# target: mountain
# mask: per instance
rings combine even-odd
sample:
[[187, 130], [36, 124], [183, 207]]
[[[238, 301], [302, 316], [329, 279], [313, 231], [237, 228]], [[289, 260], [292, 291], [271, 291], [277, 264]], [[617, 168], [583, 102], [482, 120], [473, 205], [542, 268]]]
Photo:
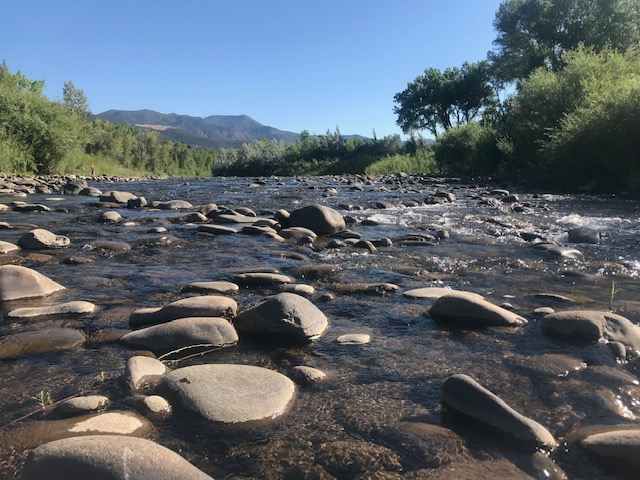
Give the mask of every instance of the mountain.
[[160, 135], [168, 139], [192, 145], [212, 148], [237, 147], [244, 143], [250, 143], [261, 139], [278, 140], [290, 143], [295, 142], [298, 138], [299, 134], [264, 125], [245, 115], [212, 115], [204, 118], [200, 117], [170, 113], [166, 114], [150, 110], [127, 111], [123, 110], [109, 110], [94, 116], [96, 118], [115, 123], [124, 123], [160, 132]]

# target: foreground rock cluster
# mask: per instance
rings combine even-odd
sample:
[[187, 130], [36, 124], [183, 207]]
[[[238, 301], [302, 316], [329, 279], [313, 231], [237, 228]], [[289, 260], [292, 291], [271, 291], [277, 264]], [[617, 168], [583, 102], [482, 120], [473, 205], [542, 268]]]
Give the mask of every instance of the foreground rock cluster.
[[[377, 279], [372, 269], [370, 282], [332, 281], [337, 267], [326, 260], [340, 255], [383, 258], [392, 247], [421, 250], [450, 241], [449, 231], [437, 225], [421, 225], [420, 231], [392, 238], [381, 235], [383, 228], [375, 217], [355, 218], [355, 205], [340, 205], [339, 210], [326, 205], [303, 202], [288, 210], [264, 211], [177, 199], [158, 201], [125, 190], [99, 190], [80, 178], [4, 179], [3, 194], [23, 198], [36, 194], [79, 195], [100, 211], [90, 216], [90, 226], [108, 234], [88, 241], [65, 231], [55, 233], [40, 225], [5, 225], [4, 229], [21, 231], [14, 242], [0, 242], [0, 294], [5, 320], [19, 326], [16, 332], [6, 328], [0, 338], [0, 362], [47, 361], [60, 351], [78, 358], [106, 344], [125, 353], [115, 382], [101, 391], [85, 392], [48, 405], [43, 397], [41, 414], [0, 429], [0, 443], [26, 455], [21, 478], [208, 479], [219, 466], [189, 460], [161, 444], [163, 431], [181, 427], [206, 438], [229, 437], [234, 456], [244, 458], [234, 438], [256, 432], [271, 432], [292, 417], [323, 415], [322, 393], [354, 380], [342, 372], [324, 371], [314, 356], [349, 355], [376, 370], [377, 344], [398, 339], [380, 338], [362, 314], [351, 319], [357, 328], [334, 327], [332, 317], [340, 312], [340, 296], [373, 297], [392, 319], [392, 308], [408, 305], [420, 311], [421, 320], [441, 336], [460, 336], [462, 345], [469, 338], [498, 343], [527, 334], [546, 350], [539, 357], [506, 353], [504, 363], [554, 385], [565, 380], [575, 391], [576, 403], [591, 402], [619, 422], [587, 418], [574, 430], [556, 425], [524, 402], [509, 403], [499, 395], [507, 390], [489, 375], [478, 378], [443, 363], [440, 376], [416, 376], [413, 396], [426, 403], [422, 383], [437, 389], [439, 407], [418, 418], [402, 414], [404, 400], [398, 403], [396, 417], [366, 425], [349, 413], [349, 407], [361, 401], [357, 394], [344, 398], [342, 415], [354, 438], [315, 442], [313, 458], [286, 459], [287, 478], [340, 478], [369, 479], [476, 478], [481, 474], [501, 478], [531, 478], [545, 471], [545, 478], [567, 478], [561, 469], [562, 449], [582, 455], [609, 471], [635, 476], [640, 473], [640, 424], [619, 398], [639, 383], [631, 373], [607, 365], [632, 365], [640, 355], [640, 328], [629, 318], [605, 309], [584, 308], [572, 297], [544, 291], [530, 293], [538, 307], [527, 312], [483, 289], [482, 293], [446, 287], [439, 277], [409, 289]], [[169, 232], [175, 225], [206, 239], [235, 238], [241, 250], [244, 236], [259, 237], [265, 250], [277, 245], [283, 257], [302, 260], [313, 254], [327, 262], [284, 271], [264, 266], [217, 272], [179, 284], [171, 297], [139, 298], [139, 304], [127, 314], [128, 326], [94, 331], [87, 321], [101, 314], [101, 301], [79, 298], [76, 292], [83, 279], [69, 285], [54, 273], [44, 275], [48, 256], [60, 254], [61, 265], [82, 267], [99, 259], [139, 254], [140, 246], [109, 237], [108, 233], [143, 227], [147, 235], [140, 244], [158, 249], [185, 242]], [[583, 257], [582, 251], [524, 229], [518, 234], [534, 254], [564, 262]], [[518, 214], [533, 208], [505, 190], [493, 190], [476, 199], [477, 204]], [[489, 465], [468, 453], [480, 435], [488, 443], [506, 443], [509, 453]], [[439, 188], [414, 206], [408, 201], [402, 208], [457, 205], [457, 195]], [[50, 205], [14, 200], [0, 209], [18, 214], [48, 214]], [[568, 242], [596, 246], [606, 238], [599, 233], [582, 228], [567, 231]], [[587, 392], [574, 377], [585, 371], [618, 387]], [[564, 344], [589, 350], [585, 362], [561, 353]], [[167, 220], [146, 225], [142, 211], [167, 213]], [[285, 360], [275, 365], [255, 361], [265, 352]], [[398, 206], [381, 202], [371, 208], [388, 211]], [[362, 410], [376, 412], [378, 405], [373, 401]], [[325, 189], [324, 198], [335, 197], [337, 190]], [[83, 241], [82, 251], [64, 254]], [[30, 259], [32, 268], [20, 265], [22, 257]], [[401, 376], [404, 363], [399, 359], [397, 369]], [[506, 228], [494, 219], [485, 223]], [[351, 192], [364, 187], [349, 185]]]

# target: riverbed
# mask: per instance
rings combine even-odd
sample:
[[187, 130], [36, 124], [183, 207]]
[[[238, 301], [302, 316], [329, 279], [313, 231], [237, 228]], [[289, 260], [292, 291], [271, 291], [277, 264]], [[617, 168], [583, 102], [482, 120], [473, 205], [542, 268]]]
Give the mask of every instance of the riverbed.
[[[33, 252], [25, 250], [2, 256], [2, 263], [28, 266], [68, 288], [52, 296], [2, 305], [3, 315], [13, 308], [82, 300], [98, 305], [93, 315], [15, 321], [4, 316], [0, 324], [0, 336], [49, 327], [75, 327], [90, 336], [129, 329], [129, 315], [139, 307], [156, 307], [191, 295], [180, 292], [183, 286], [196, 281], [232, 280], [239, 272], [278, 271], [316, 289], [309, 299], [330, 319], [327, 333], [309, 344], [289, 346], [240, 338], [240, 344], [170, 365], [174, 368], [206, 363], [228, 363], [261, 366], [288, 375], [296, 364], [314, 367], [328, 374], [324, 383], [297, 386], [295, 399], [286, 413], [268, 425], [239, 433], [194, 424], [177, 410], [169, 421], [158, 423], [151, 438], [173, 450], [214, 478], [320, 478], [551, 478], [602, 479], [623, 478], [622, 474], [570, 442], [572, 434], [588, 426], [637, 425], [640, 412], [639, 360], [617, 358], [604, 342], [578, 343], [544, 335], [536, 308], [610, 310], [640, 323], [640, 201], [619, 197], [495, 191], [498, 187], [419, 177], [392, 176], [378, 179], [359, 177], [163, 180], [89, 184], [102, 190], [124, 190], [157, 202], [178, 199], [189, 201], [195, 208], [181, 211], [146, 208], [100, 208], [94, 196], [30, 193], [27, 199], [0, 195], [0, 204], [21, 200], [50, 207], [50, 212], [0, 212], [0, 219], [13, 227], [0, 230], [0, 240], [14, 243], [34, 225], [71, 238], [68, 248]], [[68, 351], [0, 361], [0, 424], [13, 428], [21, 422], [48, 421], [39, 414], [14, 422], [38, 409], [44, 391], [53, 401], [80, 394], [108, 395], [112, 409], [128, 410], [130, 393], [121, 377], [133, 350], [117, 342], [97, 342]], [[348, 219], [348, 228], [367, 240], [392, 240], [375, 250], [347, 245], [329, 249], [325, 238], [312, 243], [280, 242], [263, 235], [203, 235], [195, 224], [175, 220], [209, 203], [230, 208], [247, 207], [262, 217], [316, 203], [332, 207]], [[440, 387], [449, 376], [461, 373], [471, 376], [519, 412], [547, 427], [561, 445], [551, 453], [535, 454], [482, 426], [443, 415]], [[403, 296], [403, 292], [421, 287], [444, 287], [473, 292], [526, 318], [527, 325], [515, 328], [452, 329], [435, 322], [427, 313], [432, 301]], [[409, 457], [390, 432], [398, 422], [408, 420], [444, 425], [458, 435], [463, 449], [449, 461], [426, 465]], [[4, 444], [0, 460], [0, 478], [13, 478], [27, 454]], [[279, 290], [274, 287], [244, 287], [234, 296], [241, 312]], [[553, 255], [534, 247], [533, 237], [577, 249], [581, 255]], [[568, 230], [584, 226], [598, 233], [598, 243], [569, 243]], [[132, 247], [123, 253], [90, 248], [97, 240], [124, 241]], [[335, 339], [349, 333], [370, 334], [370, 344], [342, 345]], [[96, 221], [104, 210], [116, 210], [125, 220], [114, 225]], [[557, 364], [568, 358], [585, 366], [564, 372]], [[444, 201], [433, 201], [435, 191], [453, 194]], [[68, 257], [89, 257], [90, 263], [67, 262]], [[166, 233], [149, 233], [152, 227], [166, 227]]]

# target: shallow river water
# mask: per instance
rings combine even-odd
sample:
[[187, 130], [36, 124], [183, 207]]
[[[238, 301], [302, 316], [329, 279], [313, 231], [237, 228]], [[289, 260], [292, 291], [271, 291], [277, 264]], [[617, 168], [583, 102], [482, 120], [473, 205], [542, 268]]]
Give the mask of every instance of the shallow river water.
[[[118, 209], [125, 219], [137, 222], [136, 226], [98, 224], [95, 198], [72, 195], [29, 195], [28, 202], [46, 204], [54, 210], [44, 213], [3, 212], [0, 219], [16, 228], [0, 230], [0, 240], [16, 243], [31, 223], [72, 239], [67, 249], [2, 256], [2, 263], [17, 263], [35, 269], [67, 287], [65, 291], [46, 298], [2, 305], [0, 336], [50, 326], [73, 326], [90, 334], [109, 329], [128, 329], [128, 316], [135, 308], [162, 305], [186, 296], [179, 289], [189, 282], [230, 279], [237, 272], [274, 268], [316, 288], [312, 301], [331, 319], [327, 334], [310, 345], [291, 347], [241, 340], [239, 345], [182, 362], [179, 366], [201, 363], [237, 363], [263, 366], [287, 374], [294, 365], [310, 365], [328, 373], [328, 381], [311, 387], [299, 387], [291, 411], [267, 427], [238, 434], [199, 426], [177, 412], [171, 421], [158, 425], [154, 438], [215, 478], [315, 479], [474, 478], [551, 478], [602, 479], [622, 478], [569, 442], [571, 433], [586, 426], [639, 423], [640, 385], [620, 380], [615, 371], [640, 376], [640, 360], [619, 363], [606, 344], [575, 344], [543, 335], [535, 307], [613, 310], [640, 323], [640, 202], [613, 197], [534, 194], [516, 191], [526, 211], [517, 214], [506, 204], [483, 205], [489, 188], [435, 180], [397, 177], [371, 182], [351, 177], [292, 179], [237, 179], [177, 180], [92, 184], [103, 190], [127, 190], [152, 200], [184, 199], [196, 206], [212, 202], [232, 208], [244, 206], [259, 212], [322, 203], [358, 220], [369, 218], [374, 225], [350, 225], [365, 239], [391, 238], [394, 245], [371, 252], [350, 247], [331, 249], [276, 242], [269, 238], [241, 234], [213, 236], [198, 234], [195, 225], [170, 222], [186, 212]], [[38, 408], [38, 397], [46, 391], [53, 401], [77, 394], [101, 393], [111, 397], [112, 408], [129, 409], [126, 398], [129, 394], [121, 377], [132, 350], [117, 343], [104, 343], [64, 352], [0, 362], [0, 425], [6, 425]], [[441, 383], [455, 372], [471, 375], [518, 411], [547, 427], [562, 444], [551, 456], [533, 455], [480, 425], [444, 416], [440, 402]], [[530, 322], [525, 327], [452, 330], [435, 323], [426, 313], [431, 302], [403, 297], [404, 290], [429, 286], [444, 286], [480, 293], [497, 305], [508, 303]], [[460, 435], [465, 450], [450, 463], [423, 465], [408, 456], [386, 431], [398, 421], [415, 418], [449, 427]], [[17, 306], [34, 306], [73, 300], [87, 300], [100, 306], [97, 314], [73, 319], [10, 321], [3, 314]], [[577, 259], [550, 258], [522, 238], [519, 232], [533, 232], [567, 245], [567, 230], [585, 225], [601, 232], [600, 244], [572, 244], [584, 254]], [[11, 448], [6, 437], [0, 451], [0, 479], [17, 475], [24, 453]], [[424, 233], [429, 225], [449, 231], [449, 239], [403, 246], [401, 236]], [[133, 250], [120, 254], [101, 254], [87, 248], [96, 239], [128, 241]], [[244, 287], [235, 297], [241, 310], [259, 302], [274, 290]], [[400, 290], [383, 294], [348, 292], [347, 285], [382, 282], [398, 285]], [[334, 340], [344, 333], [369, 333], [372, 342], [365, 345], [340, 345]], [[423, 205], [424, 198], [439, 189], [456, 194], [454, 203]], [[580, 360], [588, 367], [573, 372], [560, 371], [556, 354]], [[536, 293], [555, 293], [575, 299], [575, 306], [551, 303]], [[95, 262], [73, 266], [62, 261], [69, 256], [91, 256]], [[147, 234], [151, 226], [166, 226], [167, 234]], [[334, 300], [322, 300], [321, 295], [334, 291]], [[340, 454], [353, 450], [351, 461]], [[0, 204], [16, 199], [0, 196]], [[402, 206], [415, 200], [420, 206]], [[24, 422], [40, 420], [37, 414]]]

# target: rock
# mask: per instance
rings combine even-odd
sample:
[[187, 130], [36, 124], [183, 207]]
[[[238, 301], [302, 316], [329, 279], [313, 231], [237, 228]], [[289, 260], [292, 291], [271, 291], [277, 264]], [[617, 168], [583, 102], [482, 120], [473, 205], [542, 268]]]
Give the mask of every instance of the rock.
[[[153, 429], [152, 424], [145, 418], [133, 412], [123, 411], [109, 411], [105, 412], [58, 420], [31, 421], [21, 424], [0, 434], [0, 445], [10, 445], [18, 451], [34, 448], [44, 443], [74, 437], [98, 435], [147, 436]], [[47, 478], [51, 478], [48, 474]]]
[[316, 461], [339, 478], [353, 478], [357, 474], [384, 469], [400, 471], [402, 467], [398, 455], [388, 448], [359, 440], [345, 440], [341, 441], [334, 441], [320, 444], [316, 456]]
[[168, 304], [160, 308], [144, 308], [135, 310], [131, 315], [129, 321], [131, 326], [141, 326], [162, 323], [181, 318], [192, 317], [219, 317], [230, 318], [235, 317], [237, 310], [237, 305], [236, 301], [228, 297], [213, 295], [199, 296], [185, 298]]
[[165, 364], [158, 360], [150, 357], [137, 355], [130, 358], [127, 363], [126, 375], [129, 385], [134, 392], [141, 391], [151, 388], [159, 384], [162, 378], [168, 370]]
[[129, 201], [137, 198], [135, 194], [129, 192], [117, 191], [108, 191], [99, 197], [101, 202], [115, 203], [120, 204], [127, 204]]
[[146, 439], [109, 435], [100, 435], [69, 438], [41, 445], [35, 450], [25, 466], [22, 480], [38, 480], [42, 479], [55, 480], [86, 479], [105, 480], [212, 480], [212, 478], [195, 467], [177, 453]]
[[229, 224], [252, 224], [258, 220], [257, 218], [252, 216], [248, 216], [236, 213], [230, 214], [216, 214], [211, 217], [214, 221], [218, 223]]
[[555, 310], [553, 308], [549, 307], [539, 307], [533, 310], [534, 313], [540, 315], [546, 315], [550, 314], [555, 313]]
[[103, 223], [117, 223], [122, 222], [123, 218], [118, 212], [114, 211], [106, 211], [101, 214], [99, 218], [99, 221]]
[[525, 443], [536, 447], [553, 448], [557, 447], [557, 442], [547, 429], [533, 420], [524, 416], [513, 409], [500, 398], [485, 388], [472, 378], [466, 375], [457, 374], [447, 378], [442, 387], [442, 401], [447, 407], [492, 427], [501, 432]]
[[189, 284], [182, 288], [182, 292], [189, 293], [188, 292], [226, 295], [238, 293], [239, 289], [238, 285], [234, 283], [226, 281], [212, 281], [210, 282], [194, 282]]
[[0, 241], [0, 254], [4, 255], [5, 254], [12, 253], [17, 251], [21, 249], [18, 246], [8, 242], [2, 241]]
[[578, 227], [568, 231], [569, 242], [572, 243], [598, 244], [600, 240], [600, 235], [598, 231], [594, 229], [587, 227]]
[[134, 198], [130, 198], [126, 203], [127, 203], [127, 208], [130, 209], [134, 209], [146, 207], [148, 203], [145, 197], [138, 197]]
[[91, 243], [91, 249], [107, 253], [112, 253], [121, 254], [129, 252], [132, 248], [130, 244], [122, 241], [98, 240]]
[[172, 407], [166, 399], [157, 395], [146, 396], [142, 395], [136, 395], [133, 400], [139, 412], [155, 421], [164, 421], [172, 415]]
[[102, 195], [102, 191], [94, 187], [84, 187], [77, 193], [80, 195], [85, 196], [98, 197]]
[[590, 453], [607, 462], [614, 464], [618, 470], [621, 470], [636, 477], [640, 474], [640, 428], [629, 426], [622, 428], [601, 431], [588, 435], [580, 441], [580, 446]]
[[238, 233], [238, 230], [228, 227], [220, 225], [208, 224], [203, 225], [199, 225], [197, 229], [198, 232], [215, 235], [225, 235]]
[[327, 376], [324, 372], [318, 369], [312, 367], [306, 366], [296, 366], [292, 368], [292, 374], [294, 378], [298, 383], [305, 384], [312, 384], [319, 383], [325, 380]]
[[336, 342], [345, 345], [361, 345], [370, 343], [371, 339], [370, 335], [366, 334], [360, 334], [355, 333], [351, 334], [345, 334], [337, 337]]
[[19, 204], [15, 204], [13, 207], [14, 210], [20, 212], [49, 212], [52, 210], [48, 206], [41, 204], [28, 204], [23, 203]]
[[551, 243], [546, 243], [542, 242], [534, 245], [534, 249], [535, 248], [542, 251], [548, 255], [552, 257], [558, 258], [575, 259], [580, 258], [583, 256], [582, 252], [576, 249], [568, 247], [565, 247]]
[[263, 335], [289, 338], [294, 340], [305, 341], [316, 339], [324, 333], [328, 326], [327, 317], [312, 303], [308, 299], [292, 293], [280, 293], [267, 299], [258, 305], [239, 314], [234, 323], [239, 332], [254, 335]]
[[306, 228], [319, 235], [330, 235], [345, 230], [346, 226], [345, 221], [340, 213], [328, 207], [320, 205], [311, 205], [292, 211], [290, 217], [285, 221], [287, 227], [301, 227]]
[[536, 293], [531, 295], [531, 297], [537, 300], [540, 300], [544, 302], [555, 303], [559, 303], [572, 304], [577, 301], [567, 296], [562, 295], [553, 293]]
[[44, 229], [35, 229], [24, 234], [18, 241], [18, 245], [22, 248], [31, 250], [64, 248], [70, 246], [70, 239], [65, 236], [56, 235]]
[[564, 378], [573, 373], [583, 370], [587, 367], [586, 363], [576, 358], [563, 354], [546, 353], [538, 355], [528, 356], [515, 355], [505, 358], [505, 362], [511, 366], [524, 370], [528, 375], [538, 377], [559, 377]]
[[477, 294], [464, 295], [462, 291], [453, 295], [440, 297], [433, 305], [429, 312], [430, 316], [437, 321], [445, 323], [450, 326], [461, 326], [478, 328], [488, 326], [518, 326], [525, 325], [527, 322], [524, 318], [510, 311], [495, 305], [483, 299], [478, 298]]
[[337, 283], [332, 286], [335, 292], [343, 294], [366, 294], [383, 295], [387, 293], [395, 292], [399, 290], [399, 286], [391, 283]]
[[96, 311], [96, 306], [90, 302], [82, 301], [72, 301], [72, 302], [40, 307], [28, 307], [11, 310], [7, 315], [8, 318], [16, 319], [20, 319], [47, 316], [64, 315], [79, 315], [93, 313]]
[[234, 345], [238, 342], [238, 337], [234, 327], [229, 321], [223, 318], [209, 317], [193, 317], [189, 318], [182, 318], [128, 333], [120, 340], [130, 346], [141, 346], [153, 351], [175, 350], [184, 347], [199, 345], [204, 345], [216, 347], [222, 347]]
[[246, 365], [218, 364], [207, 364], [187, 367], [175, 370], [166, 376], [166, 385], [170, 391], [177, 395], [178, 400], [183, 407], [197, 414], [207, 421], [228, 426], [239, 426], [243, 424], [272, 420], [282, 415], [294, 398], [295, 390], [294, 384], [290, 379], [279, 373], [268, 369]]
[[75, 397], [65, 401], [57, 406], [54, 411], [57, 415], [66, 417], [82, 415], [104, 409], [111, 403], [108, 397], [101, 395], [90, 395], [88, 396], [83, 396]]
[[37, 354], [62, 351], [76, 348], [84, 344], [86, 337], [81, 331], [69, 328], [49, 328], [36, 331], [29, 331], [8, 335], [0, 338], [0, 359], [12, 359]]
[[293, 238], [298, 239], [305, 237], [310, 237], [308, 238], [314, 239], [317, 237], [316, 233], [311, 230], [307, 228], [301, 227], [292, 227], [283, 229], [279, 232], [281, 236], [287, 239]]
[[164, 202], [152, 202], [152, 207], [157, 208], [164, 210], [192, 209], [193, 205], [187, 201], [181, 200], [171, 200]]
[[454, 290], [449, 288], [437, 287], [425, 287], [423, 288], [414, 289], [403, 292], [403, 296], [410, 298], [419, 299], [436, 300], [443, 296], [455, 296], [459, 294], [466, 298], [475, 298], [479, 300], [484, 300], [484, 296], [470, 292]]
[[544, 316], [542, 325], [543, 331], [548, 335], [589, 342], [596, 342], [602, 337], [612, 342], [619, 342], [636, 352], [640, 352], [640, 328], [624, 317], [607, 311], [573, 310], [560, 312]]
[[416, 468], [437, 468], [450, 463], [460, 457], [463, 452], [463, 441], [455, 432], [441, 426], [422, 422], [406, 422], [399, 422], [399, 423], [391, 427], [384, 428], [380, 434], [384, 442], [401, 453], [404, 463]]
[[209, 220], [208, 219], [205, 215], [199, 212], [194, 212], [187, 214], [179, 218], [178, 221], [184, 223], [205, 223]]
[[280, 287], [281, 291], [293, 293], [306, 296], [311, 296], [315, 293], [315, 289], [313, 286], [304, 284], [285, 284]]
[[245, 273], [237, 275], [235, 278], [238, 283], [242, 285], [257, 286], [264, 286], [279, 285], [293, 283], [294, 280], [290, 277], [285, 275], [272, 273], [265, 273], [257, 272], [255, 273]]

